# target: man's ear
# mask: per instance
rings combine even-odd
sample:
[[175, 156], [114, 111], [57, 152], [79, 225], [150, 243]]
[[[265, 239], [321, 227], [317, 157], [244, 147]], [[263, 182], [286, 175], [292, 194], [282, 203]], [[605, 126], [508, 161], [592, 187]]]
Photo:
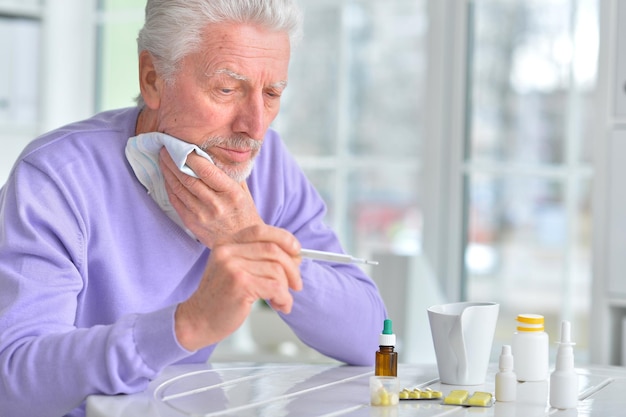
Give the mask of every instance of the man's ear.
[[164, 83], [162, 77], [158, 74], [154, 64], [154, 58], [148, 51], [144, 50], [140, 52], [139, 59], [139, 79], [141, 95], [148, 108], [153, 109], [157, 109], [160, 105], [161, 98], [163, 91], [163, 85]]

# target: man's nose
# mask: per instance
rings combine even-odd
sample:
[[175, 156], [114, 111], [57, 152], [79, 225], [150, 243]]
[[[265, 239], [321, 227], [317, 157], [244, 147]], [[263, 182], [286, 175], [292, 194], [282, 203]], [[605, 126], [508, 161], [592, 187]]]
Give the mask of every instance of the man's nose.
[[244, 134], [253, 139], [262, 140], [269, 124], [270, 116], [266, 109], [262, 94], [256, 95], [257, 94], [249, 96], [242, 102], [234, 121], [233, 129], [235, 132]]

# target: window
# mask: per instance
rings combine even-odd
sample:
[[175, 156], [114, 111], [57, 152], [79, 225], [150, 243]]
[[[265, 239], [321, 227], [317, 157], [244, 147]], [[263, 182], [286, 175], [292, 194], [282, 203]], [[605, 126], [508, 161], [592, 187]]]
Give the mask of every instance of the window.
[[145, 0], [101, 0], [99, 5], [97, 39], [98, 43], [97, 70], [96, 107], [98, 111], [102, 110], [130, 106], [134, 106], [134, 99], [139, 92], [137, 48], [136, 39], [139, 31], [143, 24], [144, 16]]
[[311, 180], [322, 194], [329, 206], [329, 221], [338, 232], [346, 250], [362, 256], [370, 256], [372, 252], [417, 253], [421, 238], [421, 219], [419, 183], [421, 150], [425, 109], [427, 15], [424, 1], [404, 0], [332, 1], [300, 0], [305, 12], [305, 32], [303, 41], [293, 52], [289, 85], [275, 126]]
[[598, 5], [596, 0], [560, 0], [513, 2], [497, 0], [479, 0], [472, 3], [470, 14], [471, 39], [469, 45], [468, 122], [463, 169], [465, 195], [464, 220], [466, 231], [464, 282], [461, 297], [473, 300], [498, 300], [501, 304], [497, 335], [501, 343], [507, 343], [515, 330], [514, 317], [520, 313], [537, 313], [546, 316], [546, 330], [556, 341], [562, 318], [572, 321], [573, 338], [582, 352], [587, 349], [590, 304], [591, 272], [591, 205], [594, 96], [598, 48]]

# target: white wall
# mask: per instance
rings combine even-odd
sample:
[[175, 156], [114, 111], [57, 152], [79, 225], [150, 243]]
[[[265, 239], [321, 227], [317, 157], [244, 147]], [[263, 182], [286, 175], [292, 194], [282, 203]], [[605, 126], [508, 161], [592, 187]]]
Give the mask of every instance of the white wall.
[[0, 181], [4, 182], [13, 162], [29, 138], [36, 134], [39, 117], [38, 105], [39, 101], [39, 85], [38, 78], [40, 62], [39, 55], [41, 34], [40, 15], [40, 9], [31, 4], [10, 4], [6, 0], [0, 2], [0, 34]]

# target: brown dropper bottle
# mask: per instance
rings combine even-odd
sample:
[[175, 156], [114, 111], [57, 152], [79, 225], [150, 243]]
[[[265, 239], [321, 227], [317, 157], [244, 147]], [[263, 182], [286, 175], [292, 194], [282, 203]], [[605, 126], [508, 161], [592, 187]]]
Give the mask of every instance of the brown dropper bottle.
[[389, 319], [385, 319], [383, 331], [379, 338], [379, 349], [376, 353], [375, 370], [375, 376], [392, 376], [397, 377], [397, 352], [394, 351], [395, 347], [396, 339], [395, 335], [392, 330], [392, 321]]

